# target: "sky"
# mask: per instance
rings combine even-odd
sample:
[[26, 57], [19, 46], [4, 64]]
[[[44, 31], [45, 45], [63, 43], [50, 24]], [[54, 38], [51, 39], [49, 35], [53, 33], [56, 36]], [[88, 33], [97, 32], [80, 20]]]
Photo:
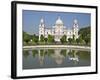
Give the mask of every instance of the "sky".
[[22, 15], [22, 19], [23, 25], [22, 23], [23, 29], [23, 31], [28, 32], [30, 34], [38, 34], [39, 30], [39, 26], [41, 18], [44, 18], [45, 24], [47, 28], [51, 28], [55, 23], [59, 16], [60, 16], [60, 17], [64, 24], [64, 27], [65, 25], [67, 29], [71, 29], [73, 25], [73, 20], [76, 19], [78, 20], [79, 28], [86, 27], [91, 25], [91, 14], [87, 13], [80, 13], [66, 12], [57, 12], [45, 11], [41, 11], [27, 10], [23, 10]]

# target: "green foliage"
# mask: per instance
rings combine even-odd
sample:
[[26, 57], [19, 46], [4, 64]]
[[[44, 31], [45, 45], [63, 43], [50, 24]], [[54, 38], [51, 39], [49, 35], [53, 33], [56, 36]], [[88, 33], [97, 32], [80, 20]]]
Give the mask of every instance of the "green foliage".
[[86, 36], [87, 34], [91, 34], [91, 29], [89, 25], [88, 27], [82, 28], [79, 30], [79, 34], [83, 35], [82, 36], [82, 38]]
[[23, 38], [24, 42], [28, 43], [30, 40], [30, 35], [28, 33], [24, 32], [23, 33]]
[[74, 43], [76, 43], [75, 35], [73, 33], [72, 43], [76, 44]]
[[87, 36], [85, 36], [84, 40], [86, 44], [90, 43], [90, 34], [87, 34]]
[[67, 38], [66, 35], [63, 35], [61, 39], [60, 38], [61, 43], [66, 43], [67, 42], [66, 39]]
[[44, 41], [47, 42], [49, 40], [46, 38], [44, 38]]
[[28, 35], [30, 36], [30, 40], [32, 40], [35, 34], [33, 35]]
[[32, 35], [28, 34], [27, 32], [23, 32], [23, 44], [26, 45], [31, 45], [39, 43], [38, 42], [38, 38], [39, 40], [38, 36], [34, 35], [36, 34]]
[[79, 31], [80, 36], [82, 39], [83, 40], [84, 40], [86, 44], [90, 44], [91, 36], [91, 28], [89, 27], [84, 27], [86, 28], [81, 28]]
[[44, 36], [42, 34], [40, 37], [40, 42], [44, 42]]
[[79, 44], [80, 41], [78, 37], [76, 40], [77, 45], [78, 44]]
[[71, 43], [73, 42], [73, 39], [72, 38], [68, 38], [68, 42]]
[[38, 35], [37, 37], [34, 33], [32, 40], [33, 42], [37, 43], [38, 41]]
[[54, 36], [50, 35], [48, 35], [48, 41], [47, 39], [48, 43], [53, 43], [54, 41]]
[[75, 35], [73, 33], [73, 40], [75, 40]]
[[76, 43], [79, 44], [80, 44], [84, 43], [82, 37], [80, 35], [79, 38], [76, 39]]

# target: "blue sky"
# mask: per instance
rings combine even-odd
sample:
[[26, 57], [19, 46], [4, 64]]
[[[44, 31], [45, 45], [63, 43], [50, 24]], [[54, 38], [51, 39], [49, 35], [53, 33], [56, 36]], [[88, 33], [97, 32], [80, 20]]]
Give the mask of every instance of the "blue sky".
[[31, 34], [38, 34], [40, 19], [43, 17], [44, 18], [46, 27], [52, 27], [55, 23], [59, 15], [62, 21], [63, 21], [64, 25], [65, 27], [66, 25], [67, 29], [71, 29], [73, 24], [73, 20], [76, 19], [77, 19], [79, 24], [79, 28], [86, 27], [86, 26], [90, 26], [91, 20], [91, 14], [87, 13], [79, 13], [65, 12], [53, 12], [41, 11], [27, 10], [23, 10], [22, 15], [23, 26], [22, 24], [23, 28], [23, 31], [27, 32]]

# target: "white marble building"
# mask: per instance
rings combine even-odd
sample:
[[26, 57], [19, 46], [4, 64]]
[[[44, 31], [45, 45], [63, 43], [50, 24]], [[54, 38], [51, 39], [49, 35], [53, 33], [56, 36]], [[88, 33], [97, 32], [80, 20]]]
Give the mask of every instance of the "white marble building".
[[69, 37], [70, 38], [73, 38], [73, 34], [75, 37], [75, 39], [78, 38], [79, 34], [78, 36], [78, 32], [79, 28], [78, 30], [79, 25], [78, 27], [78, 22], [75, 18], [74, 21], [71, 23], [73, 24], [72, 29], [67, 29], [67, 28], [64, 24], [60, 17], [59, 16], [54, 25], [55, 26], [50, 27], [52, 28], [47, 28], [47, 26], [46, 26], [43, 18], [41, 18], [39, 26], [39, 41], [40, 39], [41, 34], [42, 35], [46, 38], [47, 38], [49, 34], [54, 36], [54, 40], [58, 42], [59, 42], [62, 36], [65, 35], [67, 36], [67, 41]]

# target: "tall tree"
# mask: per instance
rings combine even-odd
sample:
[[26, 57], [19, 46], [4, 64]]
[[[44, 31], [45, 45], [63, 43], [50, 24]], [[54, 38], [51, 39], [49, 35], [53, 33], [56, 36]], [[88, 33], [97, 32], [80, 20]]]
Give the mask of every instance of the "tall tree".
[[33, 37], [32, 41], [33, 39], [33, 42], [37, 43], [38, 41], [38, 35], [37, 37], [34, 33]]
[[67, 38], [66, 35], [63, 35], [61, 39], [60, 38], [61, 43], [66, 43], [67, 42], [66, 39]]
[[68, 38], [68, 42], [71, 43], [72, 43], [73, 39], [72, 38]]
[[81, 36], [82, 40], [84, 40], [86, 44], [90, 43], [91, 37], [91, 29], [89, 25], [88, 27], [82, 28], [79, 30], [80, 38]]
[[50, 35], [48, 35], [48, 43], [53, 43], [54, 41], [54, 36]]
[[44, 36], [42, 34], [40, 37], [40, 42], [44, 42]]
[[79, 44], [80, 41], [78, 37], [76, 40], [77, 45], [78, 44]]
[[23, 41], [27, 43], [28, 42], [30, 41], [30, 36], [27, 32], [23, 32]]
[[86, 44], [90, 43], [90, 34], [86, 35], [88, 36], [85, 36], [84, 40]]
[[44, 38], [44, 40], [46, 43], [48, 39], [46, 38]]
[[72, 42], [75, 43], [76, 43], [75, 37], [74, 33], [73, 35]]

